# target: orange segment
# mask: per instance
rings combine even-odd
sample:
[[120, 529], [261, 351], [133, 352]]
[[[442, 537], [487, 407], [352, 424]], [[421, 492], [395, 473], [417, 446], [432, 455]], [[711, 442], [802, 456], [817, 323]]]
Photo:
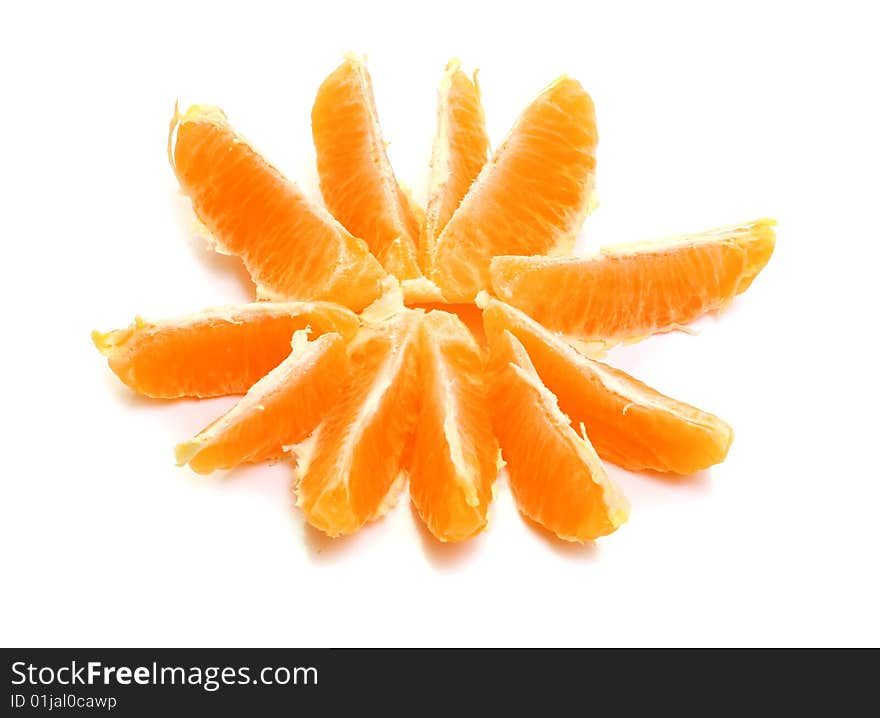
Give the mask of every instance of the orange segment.
[[213, 235], [219, 251], [240, 256], [256, 285], [259, 297], [271, 299], [329, 299], [359, 310], [378, 297], [383, 270], [363, 242], [355, 238], [325, 211], [309, 202], [299, 189], [261, 156], [229, 125], [224, 114], [217, 107], [193, 106], [182, 116], [175, 113], [169, 137], [169, 155], [182, 189], [191, 198], [196, 214]]
[[297, 488], [298, 502], [309, 524], [334, 537], [355, 532], [365, 523], [383, 515], [396, 499], [405, 477], [402, 463], [404, 448], [411, 436], [419, 410], [418, 345], [420, 312], [404, 310], [377, 324], [364, 326], [349, 345], [348, 353], [351, 369], [351, 379], [340, 402], [319, 427], [313, 439], [314, 445], [297, 450], [300, 459], [297, 471], [300, 478]]
[[462, 541], [481, 531], [486, 525], [487, 508], [492, 496], [491, 487], [497, 472], [498, 448], [492, 429], [485, 390], [481, 352], [466, 326], [455, 315], [434, 310], [423, 318], [421, 336], [421, 377], [422, 405], [409, 467], [411, 499], [419, 514], [433, 535], [441, 541]]
[[492, 287], [498, 297], [519, 308], [550, 329], [589, 339], [600, 339], [611, 343], [675, 329], [709, 312], [722, 309], [736, 295], [746, 290], [769, 260], [775, 245], [774, 220], [765, 220], [667, 240], [608, 248], [593, 256], [572, 258], [498, 257], [491, 262]]
[[[416, 261], [416, 241], [419, 231], [418, 222], [411, 209], [409, 200], [396, 181], [385, 147], [378, 120], [370, 75], [362, 58], [350, 55], [320, 86], [312, 110], [312, 127], [322, 194], [328, 208], [350, 231], [363, 238], [388, 270], [402, 280], [422, 276]], [[402, 245], [389, 253], [389, 247], [397, 238]]]
[[559, 408], [555, 397], [542, 383], [524, 347], [510, 332], [504, 331], [490, 337], [490, 395], [493, 424], [506, 462], [512, 492], [521, 512], [565, 540], [586, 541], [611, 533], [628, 518], [628, 506], [626, 500], [609, 481], [602, 463], [585, 435], [579, 436]]
[[571, 418], [573, 425], [578, 426], [582, 423], [588, 428], [590, 439], [600, 457], [630, 470], [650, 469], [687, 475], [723, 461], [733, 440], [733, 429], [718, 417], [663, 395], [625, 373], [580, 354], [560, 336], [549, 331], [523, 313], [497, 300], [488, 300], [484, 305], [484, 321], [487, 334], [495, 341], [507, 330], [523, 344], [544, 384], [557, 396], [561, 410]]
[[437, 238], [487, 161], [489, 148], [489, 143], [476, 72], [472, 81], [460, 68], [460, 61], [452, 60], [447, 66], [438, 91], [437, 129], [432, 152], [429, 196], [419, 248], [421, 267], [426, 270]]
[[424, 309], [426, 311], [437, 310], [455, 315], [466, 326], [480, 347], [485, 347], [485, 334], [483, 324], [483, 312], [476, 304], [469, 303], [461, 304], [452, 304], [440, 302], [419, 302], [411, 303], [407, 300], [407, 306]]
[[195, 314], [168, 320], [151, 321], [138, 317], [130, 327], [105, 333], [93, 332], [92, 338], [97, 348], [107, 357], [110, 368], [124, 383], [138, 393], [155, 398], [208, 397], [244, 393], [289, 354], [291, 337], [295, 331], [310, 328], [317, 334], [337, 332], [348, 338], [354, 335], [358, 327], [358, 317], [342, 306], [321, 302], [301, 302], [279, 303], [260, 302], [246, 305], [210, 308]]
[[284, 447], [304, 440], [317, 426], [323, 417], [336, 403], [346, 379], [347, 363], [344, 340], [339, 333], [325, 334], [308, 343], [307, 332], [299, 331], [294, 334], [290, 356], [252, 386], [239, 403], [192, 439], [177, 446], [175, 452], [178, 465], [188, 464], [196, 473], [209, 473], [217, 469], [227, 469], [246, 462], [257, 462], [281, 456]]
[[576, 235], [590, 208], [593, 191], [597, 134], [592, 100], [576, 80], [563, 76], [544, 90], [521, 115], [506, 139], [483, 169], [439, 236], [428, 257], [429, 274], [449, 302], [471, 302], [479, 291], [489, 286], [489, 264], [492, 257], [504, 254], [570, 253]]

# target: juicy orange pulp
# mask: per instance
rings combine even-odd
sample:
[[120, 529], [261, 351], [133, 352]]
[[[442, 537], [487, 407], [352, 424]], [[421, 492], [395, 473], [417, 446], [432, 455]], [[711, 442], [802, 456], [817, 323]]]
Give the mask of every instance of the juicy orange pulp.
[[423, 270], [428, 272], [437, 239], [484, 166], [488, 157], [489, 143], [476, 73], [472, 80], [462, 71], [458, 60], [452, 60], [447, 66], [438, 90], [437, 127], [432, 153], [429, 196], [419, 245], [419, 259]]
[[380, 128], [373, 95], [372, 82], [363, 58], [350, 56], [324, 80], [318, 91], [312, 110], [312, 127], [322, 194], [328, 208], [349, 231], [364, 239], [389, 272], [401, 279], [414, 279], [422, 276], [416, 258], [416, 244], [420, 229], [418, 219], [412, 210], [410, 201], [396, 180], [385, 147]]
[[506, 254], [568, 253], [592, 203], [597, 136], [592, 99], [575, 79], [561, 77], [544, 90], [522, 113], [506, 139], [483, 169], [440, 234], [428, 256], [429, 276], [439, 287], [445, 300], [451, 302], [472, 302], [478, 292], [489, 287], [489, 263], [494, 256]]
[[581, 354], [560, 336], [551, 332], [518, 310], [494, 299], [484, 301], [484, 319], [487, 334], [494, 338], [508, 330], [524, 345], [542, 381], [558, 399], [560, 407], [576, 426], [584, 425], [594, 447], [600, 457], [630, 470], [649, 469], [688, 475], [724, 460], [733, 439], [733, 429], [718, 417], [663, 395], [625, 373]]
[[327, 212], [309, 202], [299, 189], [261, 156], [231, 127], [220, 109], [207, 106], [193, 106], [183, 115], [174, 114], [169, 137], [169, 155], [182, 189], [191, 198], [196, 214], [208, 229], [220, 250], [241, 257], [256, 285], [259, 297], [270, 299], [331, 300], [359, 310], [379, 297], [384, 272], [363, 242], [355, 238]]
[[299, 448], [296, 452], [299, 458], [297, 491], [298, 503], [310, 524], [331, 536], [353, 533], [365, 523], [380, 517], [393, 505], [403, 485], [403, 450], [410, 441], [419, 411], [419, 321], [422, 313], [412, 310], [404, 310], [379, 324], [363, 326], [347, 348], [351, 378], [339, 403], [330, 411], [310, 441], [313, 445]]
[[210, 397], [244, 393], [289, 354], [291, 337], [295, 331], [310, 328], [314, 333], [337, 332], [347, 338], [353, 336], [358, 327], [358, 317], [344, 307], [322, 302], [259, 303], [215, 308], [179, 318], [154, 322], [138, 317], [130, 327], [105, 333], [93, 332], [92, 337], [96, 346], [108, 359], [109, 366], [122, 382], [138, 393], [155, 398]]
[[563, 258], [500, 256], [493, 259], [491, 266], [492, 287], [498, 297], [524, 311], [549, 329], [588, 339], [598, 339], [611, 343], [678, 328], [709, 312], [721, 310], [738, 294], [746, 290], [769, 260], [775, 246], [774, 221], [766, 219], [688, 236], [609, 248], [593, 256]]
[[208, 473], [217, 469], [228, 469], [246, 462], [257, 462], [280, 457], [286, 446], [302, 441], [312, 433], [325, 414], [335, 406], [347, 380], [347, 360], [344, 340], [339, 333], [324, 334], [310, 343], [304, 330], [295, 333], [290, 354], [284, 361], [258, 381], [235, 406], [208, 426], [194, 438], [175, 447], [178, 466], [188, 463], [197, 473]]
[[559, 410], [555, 397], [542, 383], [521, 343], [508, 331], [489, 336], [491, 349], [490, 370], [490, 395], [493, 425], [506, 463], [511, 489], [520, 511], [564, 540], [586, 541], [611, 533], [627, 520], [629, 508], [626, 501], [608, 479], [602, 463], [585, 435], [575, 432], [566, 416]]
[[422, 404], [409, 466], [411, 499], [418, 512], [433, 535], [443, 541], [461, 541], [481, 531], [487, 523], [487, 508], [492, 496], [491, 487], [497, 473], [498, 451], [488, 410], [481, 351], [467, 327], [454, 315], [437, 310], [425, 314], [421, 328], [420, 354]]

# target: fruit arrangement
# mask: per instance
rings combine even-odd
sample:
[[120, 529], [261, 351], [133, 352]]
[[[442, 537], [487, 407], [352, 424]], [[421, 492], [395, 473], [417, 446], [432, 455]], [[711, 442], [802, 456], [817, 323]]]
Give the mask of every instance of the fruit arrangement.
[[381, 133], [365, 60], [349, 55], [320, 85], [311, 115], [323, 206], [318, 206], [251, 147], [216, 107], [194, 106], [172, 118], [168, 156], [180, 185], [219, 251], [240, 257], [256, 286], [255, 301], [155, 322], [137, 318], [130, 327], [92, 336], [120, 380], [139, 394], [160, 399], [244, 395], [233, 408], [176, 449], [177, 462], [201, 473], [290, 456], [297, 502], [308, 523], [331, 536], [350, 534], [389, 511], [408, 481], [411, 500], [431, 533], [441, 541], [463, 541], [484, 529], [498, 471], [504, 465], [519, 511], [563, 540], [588, 541], [613, 532], [628, 518], [628, 503], [606, 474], [603, 460], [633, 470], [689, 474], [725, 460], [734, 431], [716, 416], [671, 398], [599, 360], [601, 349], [681, 327], [707, 313], [720, 310], [751, 283], [774, 252], [774, 221], [763, 220], [677, 238], [609, 248], [589, 256], [571, 256], [575, 237], [594, 204], [596, 125], [592, 100], [577, 80], [563, 76], [547, 86], [523, 112], [491, 157], [476, 74], [470, 79], [453, 60], [442, 75], [427, 205], [422, 209], [394, 176]]

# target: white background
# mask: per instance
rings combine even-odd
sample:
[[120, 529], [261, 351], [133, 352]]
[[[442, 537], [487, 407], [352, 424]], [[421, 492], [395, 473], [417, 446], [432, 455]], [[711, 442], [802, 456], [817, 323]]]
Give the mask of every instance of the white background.
[[[0, 641], [7, 645], [439, 645], [880, 644], [877, 309], [878, 233], [878, 49], [869, 3], [670, 3], [433, 3], [323, 2], [265, 5], [249, 2], [148, 4], [138, 11], [121, 3], [5, 4], [0, 16], [0, 58], [3, 67], [0, 237], [3, 255], [3, 460], [0, 506]], [[585, 225], [583, 248], [695, 230], [767, 215], [779, 218], [777, 251], [767, 269], [726, 314], [698, 322], [699, 336], [668, 335], [614, 351], [611, 361], [665, 392], [722, 415], [738, 432], [726, 463], [688, 480], [666, 480], [609, 469], [633, 503], [630, 523], [594, 547], [561, 545], [523, 524], [501, 479], [488, 531], [463, 547], [440, 547], [418, 526], [406, 500], [385, 520], [348, 539], [330, 542], [306, 527], [292, 500], [288, 465], [260, 466], [206, 479], [174, 466], [171, 448], [231, 405], [231, 400], [157, 403], [136, 397], [116, 380], [89, 341], [89, 330], [123, 327], [138, 313], [157, 318], [251, 297], [236, 260], [206, 252], [165, 158], [165, 140], [174, 101], [215, 103], [279, 168], [317, 195], [308, 113], [318, 84], [348, 49], [368, 53], [380, 116], [397, 174], [423, 198], [438, 78], [451, 55], [480, 68], [491, 138], [497, 145], [523, 105], [561, 71], [578, 77], [595, 99], [600, 131], [598, 179], [601, 206]]]

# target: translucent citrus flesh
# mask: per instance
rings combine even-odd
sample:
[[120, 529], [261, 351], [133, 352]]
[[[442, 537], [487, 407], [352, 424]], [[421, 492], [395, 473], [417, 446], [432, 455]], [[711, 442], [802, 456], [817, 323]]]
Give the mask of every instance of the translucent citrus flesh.
[[422, 403], [409, 463], [411, 500], [431, 533], [441, 541], [462, 541], [481, 531], [486, 525], [487, 508], [492, 496], [491, 488], [497, 472], [498, 450], [488, 411], [481, 352], [466, 326], [454, 315], [436, 310], [428, 313], [423, 319], [420, 338]]
[[420, 238], [419, 255], [423, 270], [428, 271], [429, 259], [437, 239], [487, 161], [489, 148], [489, 143], [476, 75], [472, 81], [460, 68], [460, 63], [454, 59], [448, 64], [438, 90], [437, 130], [432, 153], [430, 187], [423, 228]]
[[678, 328], [709, 312], [720, 310], [736, 295], [746, 290], [770, 259], [775, 245], [774, 221], [760, 221], [662, 241], [606, 249], [593, 256], [564, 258], [501, 256], [491, 260], [492, 289], [499, 298], [521, 309], [549, 329], [588, 339], [600, 339], [614, 342]]
[[336, 404], [347, 377], [347, 361], [344, 338], [338, 333], [324, 334], [311, 342], [307, 341], [305, 332], [296, 332], [289, 357], [252, 386], [240, 402], [192, 439], [176, 447], [177, 462], [181, 465], [187, 463], [197, 473], [207, 473], [219, 469], [228, 469], [247, 462], [257, 462], [281, 456], [285, 447], [302, 441], [311, 434], [323, 418]]
[[[312, 127], [322, 194], [329, 210], [350, 231], [364, 239], [389, 272], [401, 279], [409, 279], [421, 276], [416, 257], [416, 242], [419, 232], [419, 224], [408, 198], [396, 180], [386, 151], [377, 116], [371, 80], [364, 61], [356, 57], [348, 57], [320, 86], [312, 110]], [[399, 246], [391, 247], [395, 240], [399, 240]]]
[[408, 301], [407, 306], [423, 309], [428, 312], [435, 310], [453, 314], [465, 325], [480, 347], [485, 347], [485, 334], [483, 324], [483, 312], [477, 305], [472, 303], [452, 304], [440, 302], [418, 302], [411, 304]]
[[383, 515], [393, 503], [403, 483], [403, 450], [410, 441], [419, 411], [419, 311], [405, 310], [377, 324], [363, 326], [348, 347], [351, 379], [340, 401], [318, 428], [313, 439], [314, 445], [297, 451], [299, 480], [297, 488], [298, 502], [309, 524], [331, 536], [353, 533], [365, 523]]
[[508, 330], [524, 345], [542, 381], [558, 399], [561, 410], [570, 417], [573, 426], [584, 425], [592, 443], [600, 457], [630, 470], [648, 469], [679, 474], [689, 474], [723, 461], [733, 440], [733, 429], [718, 417], [664, 395], [625, 373], [580, 354], [561, 336], [546, 329], [520, 311], [497, 300], [489, 300], [484, 309], [484, 320], [487, 334], [495, 339]]
[[327, 212], [309, 202], [299, 189], [261, 156], [231, 127], [220, 109], [207, 106], [194, 106], [181, 116], [176, 115], [171, 131], [173, 165], [182, 189], [191, 198], [195, 212], [211, 233], [220, 251], [240, 256], [256, 285], [260, 297], [272, 299], [333, 300], [358, 311], [378, 297], [383, 270], [363, 242], [355, 238]]
[[588, 212], [592, 201], [597, 135], [592, 100], [577, 81], [563, 76], [545, 89], [521, 115], [506, 139], [483, 169], [437, 239], [428, 259], [430, 277], [440, 288], [447, 302], [471, 302], [480, 290], [489, 287], [489, 264], [493, 256], [511, 254], [566, 253], [571, 251], [575, 236]]
[[609, 534], [618, 528], [628, 517], [628, 503], [608, 479], [602, 463], [586, 436], [578, 434], [558, 407], [555, 397], [542, 383], [523, 346], [509, 331], [490, 336], [490, 397], [493, 425], [506, 463], [511, 489], [520, 511], [564, 540], [585, 541]]
[[358, 317], [339, 305], [320, 302], [291, 302], [287, 303], [258, 303], [214, 308], [176, 319], [153, 321], [138, 318], [127, 328], [104, 333], [93, 332], [92, 337], [97, 348], [108, 357], [109, 366], [121, 381], [138, 393], [155, 398], [208, 397], [244, 393], [290, 353], [290, 341], [295, 331], [310, 328], [315, 335], [334, 331], [351, 338], [358, 329]]

